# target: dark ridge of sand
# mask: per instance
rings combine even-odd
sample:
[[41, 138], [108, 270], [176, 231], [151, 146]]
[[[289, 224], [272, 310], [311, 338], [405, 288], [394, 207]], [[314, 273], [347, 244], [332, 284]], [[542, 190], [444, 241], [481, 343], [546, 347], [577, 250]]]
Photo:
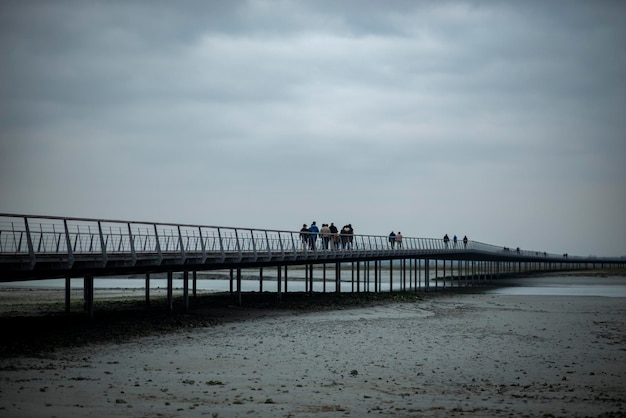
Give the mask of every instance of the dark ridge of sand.
[[162, 333], [170, 333], [189, 328], [207, 327], [226, 322], [251, 319], [277, 313], [294, 311], [305, 312], [336, 310], [398, 302], [416, 302], [428, 297], [441, 296], [445, 293], [427, 294], [411, 292], [344, 294], [328, 293], [284, 293], [278, 301], [277, 293], [242, 293], [242, 306], [238, 306], [238, 298], [228, 293], [211, 293], [190, 297], [189, 311], [185, 312], [182, 297], [174, 297], [174, 309], [170, 313], [165, 296], [152, 296], [148, 307], [142, 289], [108, 290], [98, 289], [99, 298], [95, 302], [93, 319], [88, 318], [79, 299], [81, 292], [75, 292], [69, 315], [65, 313], [64, 290], [21, 290], [11, 289], [2, 291], [0, 295], [0, 329], [4, 329], [0, 352], [0, 358], [44, 355], [59, 348], [85, 346], [98, 343], [121, 343], [144, 336]]

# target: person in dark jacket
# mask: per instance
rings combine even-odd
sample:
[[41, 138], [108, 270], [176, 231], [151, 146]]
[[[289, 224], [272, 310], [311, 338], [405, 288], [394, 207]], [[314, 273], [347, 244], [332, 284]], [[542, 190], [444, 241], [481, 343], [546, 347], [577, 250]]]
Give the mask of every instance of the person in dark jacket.
[[396, 234], [392, 231], [389, 235], [389, 242], [392, 249], [395, 248], [395, 244]]
[[309, 228], [310, 242], [310, 248], [315, 251], [316, 245], [316, 241], [318, 237], [319, 232], [319, 228], [317, 226], [315, 221], [313, 221], [311, 227]]
[[309, 230], [306, 224], [303, 224], [303, 226], [300, 231], [300, 237], [302, 242], [303, 250], [309, 245]]

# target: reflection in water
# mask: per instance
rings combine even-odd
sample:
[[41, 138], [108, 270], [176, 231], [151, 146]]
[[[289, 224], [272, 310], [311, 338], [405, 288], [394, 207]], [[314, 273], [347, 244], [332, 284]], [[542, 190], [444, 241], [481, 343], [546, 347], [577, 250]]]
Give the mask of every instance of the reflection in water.
[[626, 277], [622, 276], [599, 277], [595, 276], [578, 276], [556, 275], [549, 275], [523, 278], [505, 279], [495, 283], [501, 286], [496, 288], [487, 290], [486, 293], [491, 294], [518, 295], [538, 295], [561, 296], [590, 296], [613, 297], [626, 297]]

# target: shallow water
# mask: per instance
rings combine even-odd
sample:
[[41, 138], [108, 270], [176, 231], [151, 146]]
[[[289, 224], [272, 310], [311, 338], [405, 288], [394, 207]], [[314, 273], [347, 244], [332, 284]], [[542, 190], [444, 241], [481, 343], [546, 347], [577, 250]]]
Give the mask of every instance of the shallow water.
[[[490, 282], [490, 286], [484, 289], [484, 293], [491, 294], [514, 295], [579, 296], [626, 297], [626, 276], [610, 276], [560, 275], [552, 273], [544, 276], [535, 276], [523, 278], [509, 278]], [[96, 278], [93, 285], [97, 289], [145, 289], [145, 278], [118, 276], [116, 277]], [[65, 279], [46, 280], [0, 283], [0, 288], [63, 289], [65, 285]], [[213, 278], [198, 276], [196, 287], [200, 291], [219, 292], [229, 291], [231, 284], [227, 278]], [[335, 292], [334, 274], [327, 274], [325, 284], [319, 272], [316, 272], [314, 286], [316, 292]], [[292, 292], [305, 292], [305, 284], [301, 275], [296, 271], [290, 273], [286, 290]], [[259, 277], [244, 276], [241, 285], [244, 292], [261, 290]], [[357, 284], [352, 282], [351, 275], [342, 272], [341, 292], [357, 291]], [[277, 291], [278, 286], [275, 274], [266, 274], [263, 280], [263, 291]], [[150, 289], [167, 289], [167, 280], [162, 278], [150, 278]], [[373, 274], [368, 285], [362, 276], [359, 291], [374, 291]], [[83, 289], [83, 279], [71, 279], [71, 289]], [[383, 276], [380, 291], [389, 291], [390, 285], [388, 276]], [[178, 277], [173, 280], [174, 289], [182, 290], [184, 285], [182, 278]], [[401, 290], [400, 278], [394, 275], [392, 285], [394, 290]], [[444, 285], [441, 280], [437, 283], [431, 279], [430, 286], [431, 290], [441, 289]], [[285, 291], [284, 276], [281, 291]], [[423, 277], [419, 286], [423, 288]], [[446, 287], [450, 288], [449, 280]], [[190, 288], [192, 282], [190, 277]]]
[[599, 277], [593, 276], [586, 276], [548, 275], [523, 278], [503, 279], [497, 284], [503, 286], [493, 289], [485, 290], [489, 294], [520, 295], [572, 296], [626, 297], [626, 277], [620, 276]]

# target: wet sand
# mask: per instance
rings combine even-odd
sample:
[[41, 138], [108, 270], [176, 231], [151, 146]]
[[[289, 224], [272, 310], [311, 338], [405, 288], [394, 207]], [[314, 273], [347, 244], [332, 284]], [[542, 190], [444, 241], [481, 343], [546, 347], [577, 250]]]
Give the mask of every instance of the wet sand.
[[[238, 308], [226, 305], [203, 316], [204, 321], [184, 322], [156, 334], [103, 340], [96, 344], [61, 345], [52, 350], [37, 350], [24, 356], [6, 356], [0, 359], [0, 415], [9, 417], [57, 417], [110, 416], [161, 417], [196, 416], [223, 417], [341, 417], [387, 416], [400, 417], [441, 416], [487, 417], [491, 416], [626, 417], [626, 298], [491, 295], [470, 293], [428, 295], [409, 302], [393, 301], [309, 309]], [[13, 308], [40, 304], [15, 296]]]

